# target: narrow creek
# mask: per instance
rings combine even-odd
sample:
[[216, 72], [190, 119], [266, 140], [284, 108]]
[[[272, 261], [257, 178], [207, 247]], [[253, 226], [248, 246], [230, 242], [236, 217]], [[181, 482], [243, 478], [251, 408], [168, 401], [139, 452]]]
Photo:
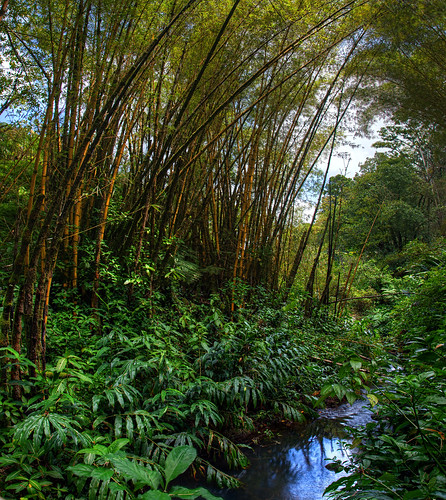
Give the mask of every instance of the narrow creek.
[[284, 432], [273, 440], [272, 445], [255, 447], [249, 455], [251, 466], [237, 475], [245, 486], [240, 490], [227, 490], [215, 492], [225, 500], [322, 500], [325, 487], [341, 476], [326, 468], [329, 459], [339, 458], [347, 459], [349, 451], [344, 448], [350, 437], [345, 427], [358, 427], [370, 421], [372, 413], [366, 401], [360, 400], [351, 405], [346, 404], [334, 409], [321, 410], [319, 418], [292, 432]]

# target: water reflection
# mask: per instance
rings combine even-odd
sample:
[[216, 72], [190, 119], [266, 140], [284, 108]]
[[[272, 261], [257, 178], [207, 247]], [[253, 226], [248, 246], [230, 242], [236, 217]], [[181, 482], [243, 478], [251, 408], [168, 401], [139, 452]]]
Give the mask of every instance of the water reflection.
[[334, 410], [324, 410], [317, 420], [300, 428], [297, 432], [283, 434], [279, 437], [280, 442], [267, 447], [257, 447], [250, 456], [251, 466], [246, 470], [241, 472], [238, 477], [244, 484], [244, 489], [233, 491], [217, 492], [226, 500], [315, 500], [322, 499], [324, 489], [340, 475], [326, 468], [327, 460], [337, 458], [346, 459], [349, 451], [345, 449], [345, 444], [348, 440], [348, 433], [345, 426], [357, 426], [367, 423], [370, 419], [370, 411], [362, 400], [350, 405], [344, 405]]

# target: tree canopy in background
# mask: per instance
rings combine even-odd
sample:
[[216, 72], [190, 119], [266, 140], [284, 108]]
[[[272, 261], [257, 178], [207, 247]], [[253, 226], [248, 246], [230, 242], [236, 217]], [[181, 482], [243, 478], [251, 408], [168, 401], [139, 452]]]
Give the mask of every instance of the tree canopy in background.
[[383, 130], [382, 141], [377, 145], [387, 148], [390, 158], [400, 157], [412, 171], [411, 176], [416, 175], [423, 186], [423, 191], [419, 195], [419, 204], [429, 211], [429, 222], [424, 223], [425, 229], [434, 227], [434, 233], [445, 234], [445, 185], [446, 173], [445, 169], [446, 97], [444, 79], [446, 68], [446, 39], [444, 33], [446, 18], [446, 7], [443, 1], [414, 1], [405, 2], [393, 1], [387, 2], [375, 1], [369, 2], [370, 8], [375, 12], [363, 46], [357, 55], [367, 67], [366, 84], [356, 93], [359, 115], [365, 128], [373, 122], [373, 115], [380, 113], [392, 120], [397, 125]]
[[376, 153], [374, 157], [368, 159], [361, 165], [360, 172], [351, 180], [340, 176], [330, 179], [332, 189], [337, 185], [342, 185], [342, 192], [338, 194], [344, 198], [343, 213], [340, 230], [344, 249], [355, 249], [360, 250], [373, 223], [374, 227], [367, 244], [367, 253], [381, 258], [387, 255], [401, 251], [406, 244], [415, 239], [429, 241], [439, 231], [441, 203], [437, 197], [438, 193], [432, 187], [431, 179], [427, 176], [420, 156], [414, 144], [405, 145], [400, 139], [405, 131], [398, 127], [382, 129], [381, 134], [386, 140], [376, 144], [389, 150]]

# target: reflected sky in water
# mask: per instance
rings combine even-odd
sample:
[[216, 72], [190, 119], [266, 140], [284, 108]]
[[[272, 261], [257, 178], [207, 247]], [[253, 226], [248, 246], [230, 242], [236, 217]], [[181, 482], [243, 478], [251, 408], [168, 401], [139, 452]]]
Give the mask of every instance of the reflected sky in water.
[[362, 425], [369, 421], [371, 413], [362, 400], [350, 405], [344, 405], [334, 410], [324, 410], [321, 414], [320, 418], [304, 426], [296, 432], [283, 434], [277, 439], [281, 442], [263, 447], [257, 447], [249, 457], [252, 465], [237, 476], [245, 485], [242, 490], [218, 492], [225, 500], [318, 500], [323, 498], [323, 492], [326, 487], [341, 476], [325, 468], [330, 459], [347, 459], [349, 451], [345, 447], [348, 437], [345, 427]]

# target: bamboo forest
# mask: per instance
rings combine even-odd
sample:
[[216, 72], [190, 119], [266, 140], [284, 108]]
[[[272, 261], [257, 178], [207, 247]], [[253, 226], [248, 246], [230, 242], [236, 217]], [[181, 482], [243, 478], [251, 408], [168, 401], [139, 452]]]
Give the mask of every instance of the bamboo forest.
[[34, 0], [0, 0], [0, 499], [137, 500], [200, 499], [302, 500], [339, 499], [425, 500], [446, 499], [446, 2], [442, 0]]

